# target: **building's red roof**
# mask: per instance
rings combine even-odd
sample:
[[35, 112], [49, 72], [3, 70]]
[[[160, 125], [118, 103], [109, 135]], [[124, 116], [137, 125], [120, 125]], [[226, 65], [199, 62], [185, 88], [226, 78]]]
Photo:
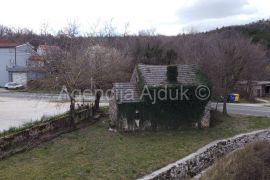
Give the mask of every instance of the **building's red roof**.
[[0, 48], [12, 48], [17, 46], [18, 45], [14, 42], [9, 40], [0, 39]]
[[30, 60], [35, 61], [45, 61], [45, 58], [43, 56], [37, 55], [32, 55], [30, 58]]

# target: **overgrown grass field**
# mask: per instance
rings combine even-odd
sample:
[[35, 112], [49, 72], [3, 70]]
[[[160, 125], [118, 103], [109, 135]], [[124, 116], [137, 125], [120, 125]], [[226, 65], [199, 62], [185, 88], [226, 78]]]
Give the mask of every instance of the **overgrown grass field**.
[[201, 179], [206, 180], [210, 179], [213, 180], [250, 180], [265, 180], [270, 179], [270, 142], [257, 142], [253, 144], [250, 144], [241, 149], [231, 153], [216, 162], [204, 175]]
[[214, 140], [228, 137], [237, 134], [250, 131], [257, 129], [261, 129], [270, 127], [270, 118], [262, 118], [252, 117], [234, 116], [232, 117], [223, 117], [221, 122], [217, 123], [213, 128], [203, 130], [189, 129], [185, 129], [174, 131], [146, 132], [127, 134], [109, 132], [106, 118], [92, 126], [84, 128], [68, 134], [65, 134], [32, 150], [16, 155], [0, 161], [0, 179], [96, 179], [134, 179], [166, 165], [179, 159], [195, 151], [202, 146], [209, 143]]

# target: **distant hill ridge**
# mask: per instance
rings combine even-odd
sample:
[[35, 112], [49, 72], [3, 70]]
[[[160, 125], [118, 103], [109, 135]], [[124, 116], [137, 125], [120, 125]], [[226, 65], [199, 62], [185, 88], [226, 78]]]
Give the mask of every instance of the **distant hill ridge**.
[[[259, 20], [259, 21], [244, 25], [240, 25], [234, 26], [225, 27], [218, 29], [214, 30], [215, 33], [217, 31], [234, 30], [238, 31], [252, 38], [252, 40], [254, 43], [258, 43], [259, 42], [265, 45], [270, 49], [270, 19], [266, 19], [268, 20]], [[209, 31], [212, 32], [214, 32], [213, 31]]]

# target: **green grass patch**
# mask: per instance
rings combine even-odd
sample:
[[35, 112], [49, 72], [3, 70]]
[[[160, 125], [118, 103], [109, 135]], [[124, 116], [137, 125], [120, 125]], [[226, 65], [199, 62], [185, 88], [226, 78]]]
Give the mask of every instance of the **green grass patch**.
[[201, 147], [215, 140], [229, 137], [233, 135], [258, 129], [266, 128], [270, 127], [270, 118], [263, 118], [236, 116], [230, 117], [221, 117], [221, 120], [212, 128], [203, 130], [189, 129], [181, 129], [173, 131], [145, 132], [125, 134], [119, 133], [113, 133], [108, 131], [108, 119], [105, 119], [94, 125], [68, 134], [63, 135], [49, 142], [43, 144], [36, 148], [0, 161], [0, 174], [2, 179], [118, 179], [134, 179], [166, 165], [179, 159], [195, 151]]
[[109, 111], [109, 106], [102, 106], [101, 108], [100, 106], [100, 111], [105, 112], [103, 113], [108, 113]]

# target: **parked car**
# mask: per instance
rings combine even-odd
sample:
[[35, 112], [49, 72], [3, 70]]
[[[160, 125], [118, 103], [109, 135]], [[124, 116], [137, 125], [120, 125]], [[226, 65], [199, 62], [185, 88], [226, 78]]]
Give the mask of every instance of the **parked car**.
[[24, 86], [15, 82], [9, 82], [7, 83], [6, 83], [4, 87], [7, 89], [15, 89], [13, 90], [18, 89], [23, 89], [24, 87]]

